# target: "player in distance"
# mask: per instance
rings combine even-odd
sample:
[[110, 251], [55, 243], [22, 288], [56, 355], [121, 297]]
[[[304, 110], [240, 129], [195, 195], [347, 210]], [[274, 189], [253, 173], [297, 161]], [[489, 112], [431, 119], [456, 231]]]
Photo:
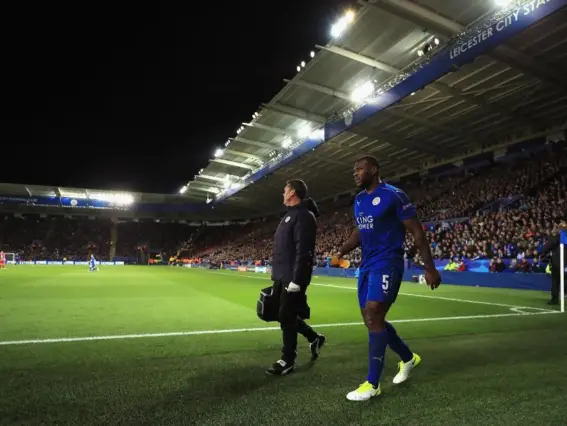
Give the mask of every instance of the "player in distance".
[[386, 321], [386, 314], [396, 299], [402, 281], [404, 268], [404, 258], [403, 245], [407, 230], [411, 233], [425, 265], [425, 280], [432, 290], [438, 287], [441, 281], [439, 273], [435, 267], [422, 225], [413, 206], [403, 191], [380, 180], [378, 160], [371, 156], [365, 156], [356, 161], [354, 168], [354, 177], [357, 187], [363, 190], [355, 197], [354, 210], [355, 230], [332, 260], [331, 265], [338, 265], [343, 256], [360, 246], [362, 250], [362, 257], [358, 282], [358, 298], [364, 322], [369, 332], [369, 352], [367, 380], [355, 390], [347, 394], [347, 399], [354, 401], [364, 401], [381, 394], [380, 379], [384, 362], [386, 347], [389, 346], [401, 359], [398, 373], [393, 380], [396, 385], [408, 379], [413, 368], [419, 365], [421, 358], [410, 350], [406, 344], [398, 335], [392, 324]]
[[96, 260], [93, 253], [92, 255], [91, 253], [91, 257], [89, 263], [89, 272], [97, 271], [98, 269], [98, 267], [96, 265]]
[[0, 251], [0, 269], [6, 270], [6, 260], [5, 253], [2, 251]]

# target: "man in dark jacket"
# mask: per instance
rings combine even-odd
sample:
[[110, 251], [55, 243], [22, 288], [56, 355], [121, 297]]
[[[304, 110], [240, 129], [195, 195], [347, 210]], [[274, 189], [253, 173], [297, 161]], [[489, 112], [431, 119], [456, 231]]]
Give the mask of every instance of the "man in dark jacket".
[[316, 217], [320, 214], [314, 200], [307, 198], [307, 186], [303, 181], [295, 179], [287, 182], [283, 194], [284, 203], [288, 208], [276, 231], [272, 259], [272, 266], [273, 294], [279, 296], [279, 321], [282, 329], [283, 339], [282, 357], [267, 370], [267, 374], [280, 376], [292, 372], [295, 364], [298, 333], [306, 337], [310, 344], [311, 360], [317, 359], [321, 348], [325, 342], [325, 337], [315, 332], [304, 320], [309, 318], [309, 307], [307, 303], [306, 291], [311, 280], [314, 263], [317, 224]]
[[[560, 282], [561, 274], [566, 272], [560, 270], [560, 234], [558, 233], [555, 235], [551, 236], [542, 249], [542, 257], [546, 255], [550, 252], [552, 252], [551, 257], [552, 278], [551, 293], [551, 299], [547, 304], [553, 305], [557, 305], [559, 302]], [[562, 220], [559, 226], [560, 231], [567, 231], [567, 220]], [[567, 259], [565, 259], [565, 265], [567, 265]], [[565, 253], [563, 257], [567, 257]]]

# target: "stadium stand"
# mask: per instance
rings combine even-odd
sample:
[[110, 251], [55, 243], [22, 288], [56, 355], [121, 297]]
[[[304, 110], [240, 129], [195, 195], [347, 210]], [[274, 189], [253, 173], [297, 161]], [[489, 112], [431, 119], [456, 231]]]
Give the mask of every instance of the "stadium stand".
[[[417, 205], [420, 216], [426, 225], [434, 256], [440, 260], [457, 259], [462, 260], [490, 259], [512, 261], [511, 268], [521, 268], [515, 264], [525, 258], [530, 262], [521, 270], [540, 272], [538, 252], [566, 210], [567, 176], [567, 157], [564, 144], [549, 144], [517, 155], [504, 156], [489, 164], [482, 162], [447, 176], [436, 177], [424, 176], [420, 182], [408, 181], [402, 184]], [[269, 264], [273, 234], [280, 216], [267, 217], [264, 221], [241, 224], [205, 224], [198, 226], [156, 219], [122, 220], [64, 215], [28, 214], [4, 214], [0, 220], [0, 245], [7, 251], [17, 253], [21, 259], [34, 260], [86, 260], [91, 253], [102, 260], [123, 259], [130, 263], [147, 262], [153, 252], [166, 259], [180, 252], [182, 256], [192, 259], [198, 258], [207, 263], [246, 264]], [[352, 198], [322, 203], [317, 244], [317, 266], [324, 266], [352, 231]], [[410, 236], [406, 241], [406, 256], [419, 264]], [[356, 251], [348, 257], [354, 267], [360, 262], [360, 252]]]
[[[158, 223], [151, 221], [126, 222], [117, 224], [118, 232], [113, 242], [111, 234], [113, 223], [110, 219], [48, 215], [41, 214], [13, 215], [0, 215], [0, 243], [5, 251], [15, 252], [22, 260], [87, 260], [90, 254], [94, 254], [98, 259], [108, 260], [112, 257], [129, 259], [135, 264], [138, 260], [137, 251], [139, 246], [147, 246], [165, 254], [176, 253], [180, 243], [190, 238], [192, 231], [187, 225], [170, 223]], [[117, 246], [111, 251], [112, 244]]]
[[[435, 180], [425, 179], [421, 184], [409, 183], [408, 191], [416, 201], [422, 220], [426, 223], [433, 252], [437, 259], [521, 259], [526, 258], [538, 262], [537, 252], [554, 229], [557, 221], [566, 213], [565, 196], [567, 172], [567, 160], [564, 144], [557, 144], [538, 152], [526, 152], [520, 157], [505, 157], [491, 165], [461, 171], [460, 174]], [[273, 233], [278, 221], [273, 219], [254, 231], [246, 228], [239, 235], [236, 231], [232, 239], [203, 257], [205, 247], [192, 247], [193, 255], [216, 262], [253, 264], [268, 261]], [[337, 208], [335, 203], [322, 204], [323, 213], [319, 221], [319, 232], [317, 246], [318, 265], [325, 265], [329, 256], [336, 252], [342, 243], [352, 232], [352, 209], [349, 205]], [[409, 236], [405, 249], [408, 257], [413, 259], [415, 252]], [[359, 252], [355, 252], [349, 259], [355, 267], [360, 261]], [[432, 196], [431, 186], [435, 189]]]

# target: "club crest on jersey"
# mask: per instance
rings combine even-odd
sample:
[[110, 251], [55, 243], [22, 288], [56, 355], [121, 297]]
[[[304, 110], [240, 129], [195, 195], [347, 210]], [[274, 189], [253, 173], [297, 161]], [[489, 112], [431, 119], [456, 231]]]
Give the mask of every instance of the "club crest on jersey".
[[286, 223], [290, 221], [290, 216], [286, 217], [285, 221]]
[[375, 206], [379, 205], [380, 201], [381, 201], [380, 197], [375, 197], [372, 201], [372, 205]]

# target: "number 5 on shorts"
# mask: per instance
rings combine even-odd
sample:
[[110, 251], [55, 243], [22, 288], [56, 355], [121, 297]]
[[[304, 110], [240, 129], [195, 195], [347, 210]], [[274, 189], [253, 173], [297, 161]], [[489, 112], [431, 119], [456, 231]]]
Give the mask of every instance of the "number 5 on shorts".
[[382, 278], [382, 289], [387, 292], [390, 286], [390, 275], [383, 275]]

